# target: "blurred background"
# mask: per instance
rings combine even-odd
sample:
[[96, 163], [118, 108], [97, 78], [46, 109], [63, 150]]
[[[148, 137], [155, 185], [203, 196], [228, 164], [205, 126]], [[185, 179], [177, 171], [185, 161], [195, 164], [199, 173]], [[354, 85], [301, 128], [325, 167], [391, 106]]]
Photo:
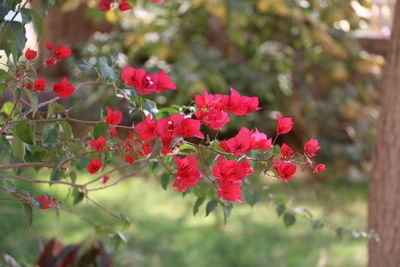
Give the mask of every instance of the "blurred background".
[[[151, 97], [162, 105], [190, 103], [195, 95], [204, 88], [213, 93], [227, 94], [230, 86], [247, 96], [259, 96], [263, 109], [247, 117], [234, 120], [222, 134], [223, 138], [231, 136], [242, 126], [255, 127], [272, 136], [275, 126], [274, 112], [278, 111], [295, 121], [294, 131], [277, 142], [285, 142], [300, 150], [309, 138], [318, 138], [321, 146], [321, 160], [327, 164], [329, 170], [316, 178], [306, 173], [284, 184], [272, 180], [268, 182], [271, 192], [291, 200], [295, 206], [305, 206], [318, 216], [325, 216], [338, 224], [360, 229], [366, 229], [367, 186], [379, 99], [379, 89], [391, 25], [394, 0], [168, 0], [164, 3], [155, 4], [150, 1], [137, 0], [132, 11], [124, 12], [113, 10], [106, 13], [100, 11], [96, 1], [71, 0], [59, 2], [58, 6], [50, 10], [38, 48], [42, 57], [46, 57], [45, 42], [67, 43], [74, 51], [73, 57], [51, 72], [41, 73], [48, 79], [58, 80], [65, 75], [80, 80], [91, 80], [95, 77], [74, 67], [81, 59], [94, 64], [101, 55], [112, 55], [125, 65], [142, 66], [151, 71], [168, 70], [179, 90]], [[192, 217], [194, 196], [183, 197], [171, 188], [164, 191], [156, 177], [148, 176], [132, 180], [110, 190], [94, 194], [93, 198], [115, 211], [120, 211], [132, 218], [132, 226], [127, 232], [130, 241], [114, 249], [114, 244], [103, 235], [119, 266], [365, 266], [367, 261], [367, 240], [355, 238], [339, 239], [329, 230], [313, 230], [309, 223], [300, 219], [296, 225], [287, 229], [276, 214], [272, 204], [263, 199], [253, 207], [244, 204], [236, 205], [226, 226], [221, 213], [204, 218], [204, 211]], [[58, 218], [52, 211], [36, 211], [32, 231], [28, 229], [21, 207], [3, 202], [0, 208], [0, 251], [8, 253], [23, 262], [31, 262], [40, 253], [35, 239], [56, 237], [65, 244], [98, 238], [93, 229], [77, 218], [70, 218], [64, 213]], [[78, 105], [73, 111], [75, 118], [96, 119], [96, 112], [88, 112], [106, 104], [117, 106], [117, 100], [107, 88], [99, 86], [80, 92], [79, 98], [67, 100]], [[99, 224], [113, 225], [114, 221], [88, 203], [84, 202], [77, 206], [77, 211], [97, 219]], [[55, 194], [62, 200], [66, 195], [59, 187], [36, 186], [30, 190]], [[37, 46], [33, 26], [28, 33], [31, 37], [29, 47]], [[49, 175], [43, 171], [31, 175]]]

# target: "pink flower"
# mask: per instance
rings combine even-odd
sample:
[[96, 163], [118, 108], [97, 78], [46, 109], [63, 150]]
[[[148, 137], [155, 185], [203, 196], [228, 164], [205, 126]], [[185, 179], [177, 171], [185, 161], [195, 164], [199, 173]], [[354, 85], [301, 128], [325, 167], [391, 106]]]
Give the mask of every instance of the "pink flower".
[[281, 146], [280, 151], [283, 159], [285, 159], [289, 158], [294, 155], [294, 151], [285, 143]]
[[102, 177], [102, 184], [105, 184], [109, 181], [110, 177], [105, 175]]
[[105, 123], [111, 125], [119, 125], [122, 120], [122, 112], [117, 110], [115, 111], [108, 107], [106, 107], [107, 112], [108, 114], [106, 118]]
[[279, 180], [280, 179], [286, 181], [290, 180], [296, 172], [297, 170], [297, 166], [291, 163], [281, 163], [273, 165], [274, 170], [277, 172]]
[[87, 165], [88, 172], [91, 174], [94, 174], [98, 172], [102, 167], [102, 163], [97, 159], [96, 159], [92, 161]]
[[28, 83], [26, 83], [25, 86], [28, 90], [31, 90], [32, 88], [32, 84]]
[[241, 182], [237, 182], [239, 183], [221, 183], [219, 188], [217, 189], [217, 193], [218, 197], [228, 201], [243, 202], [242, 197]]
[[125, 162], [132, 164], [135, 162], [135, 159], [133, 155], [129, 154], [126, 155], [124, 161], [125, 159]]
[[229, 100], [229, 96], [216, 94], [214, 95], [210, 94], [209, 95], [207, 91], [203, 89], [203, 95], [195, 95], [195, 103], [198, 107], [207, 109], [211, 110], [214, 109], [221, 110], [219, 111], [226, 109]]
[[53, 57], [51, 57], [46, 60], [45, 65], [49, 67], [50, 66], [54, 65], [56, 61], [57, 60]]
[[111, 136], [109, 137], [115, 137], [118, 133], [117, 129], [114, 127], [110, 128], [112, 129], [107, 129], [107, 133]]
[[272, 147], [272, 138], [268, 139], [266, 134], [262, 133], [259, 132], [257, 128], [254, 133], [251, 134], [250, 139], [250, 145], [251, 149], [258, 149], [265, 150]]
[[46, 49], [50, 51], [52, 51], [54, 48], [54, 44], [50, 42], [47, 42], [46, 45]]
[[238, 162], [234, 160], [226, 160], [224, 156], [220, 156], [218, 162], [213, 168], [213, 175], [219, 182], [220, 183], [229, 182], [233, 182], [243, 180], [245, 177], [253, 172], [253, 170], [251, 166], [248, 162], [247, 160], [246, 160], [242, 162]]
[[97, 151], [101, 152], [106, 146], [106, 139], [102, 136], [99, 137], [95, 140], [90, 140], [89, 143], [92, 148]]
[[67, 47], [62, 44], [58, 47], [57, 48], [54, 52], [54, 54], [59, 61], [60, 61], [70, 56], [71, 54], [71, 49]]
[[250, 130], [244, 127], [242, 127], [238, 134], [234, 137], [224, 141], [221, 141], [219, 145], [222, 149], [229, 153], [231, 153], [236, 156], [243, 154], [250, 151], [253, 148], [250, 146], [251, 136], [252, 134]]
[[31, 61], [35, 59], [37, 55], [37, 52], [34, 50], [30, 50], [32, 49], [28, 48], [25, 53], [25, 58]]
[[282, 118], [278, 115], [276, 115], [277, 121], [278, 119], [278, 124], [276, 130], [276, 131], [278, 135], [282, 134], [286, 134], [286, 133], [290, 132], [293, 126], [293, 122], [291, 118]]
[[160, 119], [158, 120], [157, 125], [157, 131], [160, 136], [167, 138], [172, 138], [182, 136], [184, 115], [182, 114], [175, 114], [168, 118]]
[[111, 1], [109, 0], [100, 0], [99, 3], [99, 8], [103, 11], [109, 11], [111, 8]]
[[126, 1], [128, 0], [121, 0], [121, 1], [118, 7], [120, 11], [124, 11], [132, 9], [132, 6]]
[[258, 107], [259, 102], [258, 97], [254, 97], [240, 96], [240, 95], [235, 89], [231, 88], [230, 87], [231, 95], [229, 99], [228, 108], [229, 112], [230, 111], [235, 115], [243, 115], [251, 113], [253, 111], [261, 109], [262, 108]]
[[202, 139], [204, 139], [204, 135], [200, 132], [200, 129], [201, 125], [199, 120], [197, 120], [189, 118], [185, 118], [183, 121], [182, 130], [182, 134], [184, 138], [195, 137]]
[[173, 185], [175, 189], [182, 192], [186, 192], [187, 188], [196, 185], [202, 176], [201, 172], [197, 169], [197, 160], [195, 156], [191, 156], [182, 159], [178, 157], [174, 159], [177, 165], [177, 169], [176, 178]]
[[145, 121], [138, 123], [134, 128], [135, 133], [142, 139], [145, 140], [150, 141], [155, 139], [157, 131], [156, 130], [157, 123], [155, 119], [152, 119], [150, 115], [147, 115]]
[[46, 89], [46, 82], [44, 78], [41, 78], [37, 79], [34, 83], [34, 91], [42, 91]]
[[57, 205], [57, 201], [53, 200], [52, 199], [47, 197], [46, 195], [44, 195], [40, 196], [40, 197], [36, 199], [40, 204], [40, 209], [48, 209], [53, 207], [50, 205]]
[[320, 149], [320, 146], [318, 144], [318, 140], [314, 139], [310, 139], [305, 145], [304, 148], [304, 152], [309, 158], [314, 157], [318, 154], [315, 153]]
[[198, 119], [203, 121], [206, 125], [212, 129], [216, 130], [220, 130], [224, 125], [230, 121], [230, 118], [228, 113], [214, 109], [206, 113], [202, 110], [197, 110], [195, 114]]
[[319, 164], [316, 166], [315, 167], [313, 171], [313, 173], [317, 173], [325, 171], [327, 169], [325, 164]]
[[70, 96], [71, 96], [75, 89], [75, 87], [68, 83], [68, 81], [67, 77], [64, 77], [62, 81], [60, 83], [56, 84], [53, 85], [53, 92], [55, 92], [59, 98], [66, 98]]

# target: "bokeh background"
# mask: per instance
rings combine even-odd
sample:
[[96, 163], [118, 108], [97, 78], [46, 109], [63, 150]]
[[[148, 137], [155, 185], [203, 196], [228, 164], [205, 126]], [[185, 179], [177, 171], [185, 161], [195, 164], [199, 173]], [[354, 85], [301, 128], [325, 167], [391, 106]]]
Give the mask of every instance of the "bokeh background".
[[[80, 80], [90, 80], [95, 77], [74, 67], [81, 59], [94, 64], [100, 56], [112, 56], [124, 64], [142, 66], [151, 71], [165, 69], [170, 73], [179, 90], [151, 97], [162, 105], [191, 103], [194, 95], [205, 88], [210, 92], [226, 94], [231, 86], [246, 95], [259, 97], [263, 110], [251, 114], [247, 120], [235, 119], [222, 134], [222, 138], [230, 136], [243, 126], [254, 127], [272, 135], [275, 127], [274, 112], [279, 111], [295, 120], [295, 130], [278, 143], [286, 142], [299, 150], [309, 138], [317, 138], [322, 146], [321, 159], [328, 164], [328, 171], [317, 178], [305, 173], [285, 184], [273, 180], [267, 181], [270, 191], [292, 201], [295, 205], [307, 207], [317, 216], [325, 216], [337, 224], [359, 229], [366, 229], [367, 184], [379, 99], [379, 89], [387, 40], [390, 33], [393, 1], [337, 0], [169, 0], [161, 4], [137, 0], [133, 11], [122, 13], [116, 10], [105, 13], [98, 10], [97, 1], [70, 0], [59, 1], [59, 5], [51, 10], [45, 21], [45, 34], [40, 39], [39, 49], [42, 57], [46, 57], [45, 41], [65, 42], [73, 48], [74, 56], [52, 72], [42, 73], [48, 79], [58, 80], [66, 74]], [[367, 259], [367, 240], [358, 238], [337, 238], [334, 232], [325, 229], [313, 230], [309, 223], [300, 219], [293, 227], [286, 228], [267, 199], [263, 199], [253, 207], [244, 204], [236, 205], [227, 225], [219, 213], [204, 217], [204, 210], [192, 217], [194, 196], [183, 197], [171, 188], [163, 191], [158, 178], [144, 174], [110, 190], [94, 194], [93, 198], [112, 210], [120, 211], [132, 218], [132, 227], [127, 231], [129, 242], [114, 248], [113, 241], [101, 235], [114, 255], [118, 266], [365, 266]], [[77, 218], [62, 213], [59, 219], [54, 212], [36, 210], [32, 230], [28, 228], [21, 206], [3, 202], [0, 208], [0, 252], [8, 253], [22, 262], [31, 262], [40, 253], [36, 240], [56, 237], [65, 244], [99, 238], [94, 229]], [[105, 104], [118, 106], [118, 99], [105, 87], [91, 87], [69, 102], [74, 105], [74, 116], [87, 119], [97, 119], [95, 110]], [[117, 223], [89, 203], [83, 202], [76, 206], [78, 212], [89, 215], [100, 224], [111, 225]], [[62, 200], [67, 197], [63, 188], [20, 184], [38, 193], [47, 192]], [[24, 174], [34, 176], [49, 176], [45, 171]], [[35, 33], [31, 30], [30, 47], [35, 46]], [[86, 25], [78, 30], [75, 25]]]

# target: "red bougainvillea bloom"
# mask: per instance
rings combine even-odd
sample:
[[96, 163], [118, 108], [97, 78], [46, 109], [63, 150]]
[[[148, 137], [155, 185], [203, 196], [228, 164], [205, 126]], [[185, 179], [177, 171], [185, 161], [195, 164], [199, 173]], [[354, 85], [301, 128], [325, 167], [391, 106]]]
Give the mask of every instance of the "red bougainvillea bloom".
[[32, 88], [32, 84], [28, 83], [26, 83], [25, 86], [28, 90], [31, 90]]
[[289, 158], [294, 155], [294, 151], [285, 143], [281, 146], [280, 151], [283, 159], [285, 159]]
[[173, 139], [171, 138], [161, 137], [162, 145], [162, 153], [163, 155], [167, 155], [173, 152], [174, 147], [178, 146], [176, 145], [172, 147], [170, 147]]
[[200, 132], [200, 129], [201, 125], [199, 120], [192, 119], [190, 118], [186, 118], [185, 120], [184, 118], [182, 129], [182, 134], [184, 138], [195, 137], [202, 139], [204, 139], [204, 135]]
[[290, 132], [293, 126], [293, 122], [291, 118], [281, 118], [277, 113], [276, 117], [278, 121], [278, 125], [277, 126], [276, 131], [278, 135], [282, 134], [286, 134], [286, 133]]
[[177, 169], [176, 178], [173, 185], [175, 189], [181, 192], [186, 192], [187, 188], [196, 185], [202, 176], [201, 172], [197, 169], [197, 160], [195, 156], [191, 156], [182, 159], [178, 157], [174, 159], [177, 165]]
[[122, 142], [124, 142], [124, 146], [125, 152], [133, 152], [139, 155], [140, 156], [144, 156], [150, 154], [152, 150], [152, 143], [150, 142], [143, 142], [142, 140], [135, 138], [131, 132], [129, 132], [129, 137]]
[[106, 139], [102, 136], [99, 137], [95, 140], [90, 140], [89, 143], [92, 148], [97, 151], [101, 152], [106, 146]]
[[46, 45], [46, 49], [50, 51], [52, 51], [54, 48], [54, 44], [50, 42], [47, 42]]
[[37, 52], [34, 50], [32, 50], [28, 48], [25, 53], [25, 58], [29, 60], [34, 60], [36, 57], [37, 56]]
[[92, 161], [87, 165], [88, 172], [91, 174], [94, 174], [98, 172], [102, 167], [102, 163], [97, 159], [96, 159]]
[[53, 92], [55, 92], [59, 98], [66, 98], [70, 96], [71, 96], [75, 89], [75, 87], [68, 83], [68, 80], [65, 76], [62, 81], [60, 83], [56, 84], [53, 85]]
[[44, 78], [41, 78], [37, 79], [34, 83], [34, 91], [42, 91], [46, 89], [46, 82]]
[[304, 148], [304, 152], [309, 158], [314, 157], [318, 154], [315, 153], [320, 149], [320, 146], [318, 144], [318, 140], [314, 139], [310, 139], [305, 145]]
[[105, 184], [109, 181], [110, 177], [105, 175], [102, 177], [102, 184]]
[[110, 129], [107, 129], [107, 133], [111, 136], [109, 137], [115, 137], [118, 133], [117, 129], [114, 127]]
[[152, 2], [164, 2], [164, 0], [152, 0]]
[[132, 164], [135, 162], [135, 159], [133, 155], [129, 154], [128, 153], [125, 157], [125, 162]]
[[244, 154], [252, 149], [250, 145], [250, 139], [252, 134], [250, 130], [244, 127], [242, 127], [238, 134], [234, 137], [224, 141], [221, 141], [219, 145], [222, 149], [229, 153], [231, 153], [236, 156], [243, 154]]
[[52, 200], [52, 199], [45, 195], [44, 195], [40, 196], [40, 197], [36, 199], [40, 204], [40, 209], [48, 209], [53, 207], [50, 205], [54, 204], [52, 205], [57, 205], [57, 201]]
[[154, 118], [153, 120], [150, 115], [147, 115], [145, 121], [138, 123], [134, 128], [135, 133], [142, 139], [145, 140], [150, 141], [155, 139], [156, 137], [156, 130], [157, 122]]
[[121, 1], [118, 7], [120, 11], [124, 11], [132, 9], [132, 7], [128, 2], [127, 4], [127, 0], [121, 0]]
[[279, 163], [281, 164], [277, 164], [273, 165], [274, 170], [277, 172], [279, 180], [280, 179], [286, 181], [290, 180], [296, 172], [297, 170], [297, 166], [291, 163]]
[[115, 111], [108, 107], [106, 107], [107, 112], [108, 114], [106, 118], [105, 123], [111, 125], [119, 125], [122, 120], [122, 112], [117, 110]]
[[62, 44], [63, 45], [58, 46], [54, 52], [54, 54], [59, 61], [60, 59], [60, 61], [70, 56], [71, 54], [71, 49], [67, 47]]
[[159, 135], [163, 137], [168, 138], [178, 137], [182, 135], [182, 132], [184, 116], [183, 114], [175, 114], [168, 118], [160, 119], [157, 122], [157, 131]]
[[122, 70], [121, 79], [123, 82], [129, 86], [137, 87], [137, 94], [150, 94], [155, 92], [160, 93], [166, 90], [177, 90], [175, 85], [167, 74], [163, 71], [156, 74], [147, 74], [145, 70], [141, 69], [137, 69], [129, 66], [124, 66]]
[[259, 132], [257, 128], [254, 133], [251, 134], [250, 139], [250, 145], [251, 149], [258, 149], [265, 150], [272, 147], [272, 138], [268, 139], [266, 134], [262, 133]]
[[109, 11], [111, 8], [111, 1], [109, 0], [100, 0], [99, 3], [99, 8], [103, 11]]
[[230, 117], [228, 113], [214, 109], [206, 113], [202, 110], [197, 110], [195, 114], [198, 119], [203, 121], [206, 125], [212, 129], [216, 130], [220, 130], [224, 125], [230, 121]]
[[217, 178], [217, 179], [220, 183], [227, 182], [233, 182], [235, 181], [244, 179], [245, 176], [250, 174], [254, 171], [253, 170], [251, 166], [248, 162], [247, 160], [246, 160], [242, 162], [238, 162], [234, 160], [226, 160], [224, 156], [220, 156], [218, 162], [213, 168], [213, 176]]
[[313, 172], [313, 173], [317, 173], [325, 171], [327, 169], [325, 164], [319, 164], [315, 166]]
[[243, 202], [242, 197], [241, 182], [237, 182], [239, 183], [220, 183], [220, 187], [217, 189], [217, 193], [218, 197], [228, 201]]
[[45, 63], [46, 66], [51, 66], [55, 64], [56, 60], [54, 57], [51, 57], [47, 59]]
[[258, 107], [259, 102], [258, 97], [254, 97], [240, 96], [240, 95], [235, 89], [231, 88], [230, 87], [231, 95], [229, 99], [228, 108], [229, 112], [230, 111], [235, 115], [243, 115], [251, 113], [253, 111], [261, 109], [262, 108]]
[[195, 95], [195, 103], [198, 107], [207, 109], [211, 110], [212, 109], [223, 110], [227, 108], [227, 105], [229, 100], [229, 96], [225, 95], [214, 94], [208, 94], [208, 93], [204, 88], [203, 90], [203, 95]]

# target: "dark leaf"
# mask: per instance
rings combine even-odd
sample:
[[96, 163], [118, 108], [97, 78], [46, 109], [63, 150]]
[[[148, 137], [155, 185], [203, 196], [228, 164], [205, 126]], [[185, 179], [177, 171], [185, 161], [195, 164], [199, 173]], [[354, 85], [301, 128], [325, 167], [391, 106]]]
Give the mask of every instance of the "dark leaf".
[[206, 216], [208, 216], [217, 206], [219, 202], [216, 200], [213, 199], [209, 201], [206, 206]]
[[296, 218], [293, 214], [289, 213], [285, 213], [283, 216], [283, 221], [286, 227], [289, 227], [295, 223], [296, 219]]

